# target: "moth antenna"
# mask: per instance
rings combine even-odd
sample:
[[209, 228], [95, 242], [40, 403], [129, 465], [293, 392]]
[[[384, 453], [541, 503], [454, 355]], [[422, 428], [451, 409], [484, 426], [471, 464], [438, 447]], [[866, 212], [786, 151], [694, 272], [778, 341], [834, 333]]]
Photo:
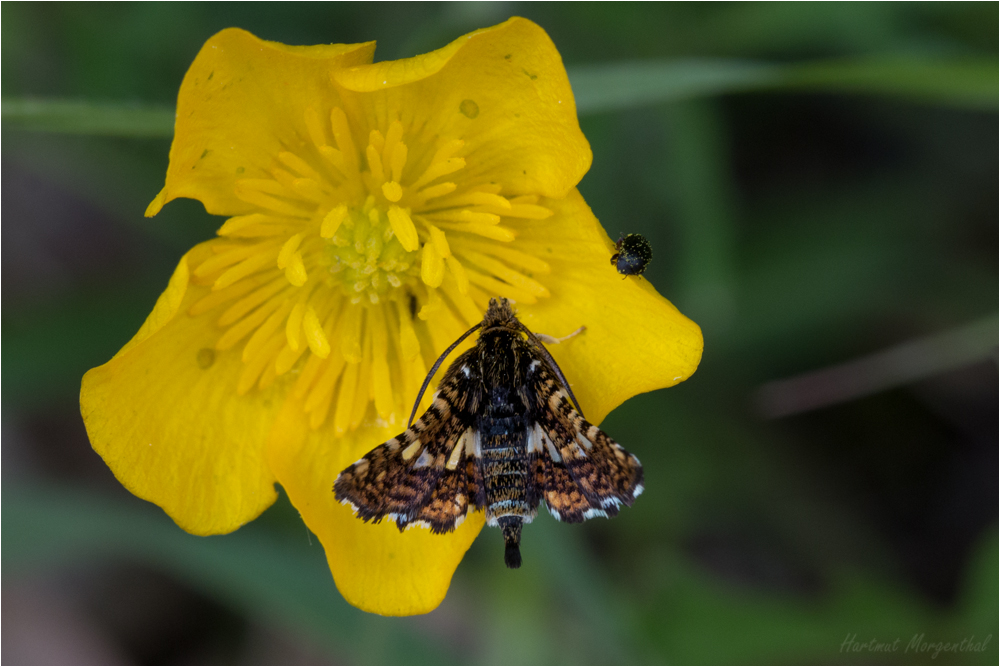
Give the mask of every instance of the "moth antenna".
[[545, 360], [549, 364], [568, 393], [578, 413], [585, 418], [582, 410], [569, 384], [555, 360], [536, 335], [527, 328], [524, 324], [517, 320], [520, 330], [524, 332], [536, 347]]
[[463, 341], [470, 335], [482, 327], [483, 323], [481, 322], [475, 325], [462, 335], [443, 352], [434, 364], [427, 375], [418, 393], [410, 416], [406, 427], [409, 428], [412, 423], [418, 408], [420, 401], [428, 386], [432, 378], [447, 356]]

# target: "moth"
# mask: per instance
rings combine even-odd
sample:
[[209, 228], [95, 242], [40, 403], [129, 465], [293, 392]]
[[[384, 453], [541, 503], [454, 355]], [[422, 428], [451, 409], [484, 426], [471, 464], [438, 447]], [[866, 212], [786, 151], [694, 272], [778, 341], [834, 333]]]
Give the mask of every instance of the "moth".
[[[622, 505], [631, 506], [643, 489], [643, 471], [638, 459], [585, 419], [565, 377], [539, 338], [520, 322], [507, 299], [491, 299], [483, 320], [455, 341], [434, 364], [418, 395], [406, 431], [374, 449], [339, 474], [334, 485], [335, 499], [354, 508], [356, 516], [366, 521], [394, 520], [400, 530], [419, 525], [441, 535], [454, 530], [471, 511], [485, 510], [487, 524], [501, 529], [505, 544], [504, 560], [508, 568], [519, 568], [522, 525], [533, 520], [542, 501], [557, 520], [576, 524], [592, 517], [615, 517]], [[413, 424], [417, 406], [433, 375], [453, 349], [478, 329], [477, 343], [449, 366], [426, 412]]]
[[629, 234], [624, 236], [620, 236], [616, 244], [616, 251], [611, 258], [611, 264], [615, 265], [618, 272], [626, 277], [632, 275], [640, 275], [644, 272], [652, 258], [651, 244], [640, 234]]

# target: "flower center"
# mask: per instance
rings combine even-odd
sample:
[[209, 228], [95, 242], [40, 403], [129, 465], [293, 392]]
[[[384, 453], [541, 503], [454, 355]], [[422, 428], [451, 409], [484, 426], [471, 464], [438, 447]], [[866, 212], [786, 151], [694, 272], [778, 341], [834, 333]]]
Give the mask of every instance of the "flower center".
[[502, 196], [503, 184], [488, 181], [479, 164], [474, 178], [465, 167], [476, 155], [462, 155], [464, 142], [417, 128], [406, 131], [399, 119], [367, 131], [366, 144], [356, 139], [365, 132], [364, 120], [350, 121], [342, 109], [334, 108], [324, 115], [314, 109], [306, 110], [300, 140], [279, 150], [270, 168], [236, 182], [235, 195], [254, 211], [228, 219], [211, 245], [214, 254], [193, 269], [194, 282], [213, 286], [210, 292], [189, 309], [192, 317], [217, 310], [221, 332], [214, 349], [224, 351], [242, 344], [243, 371], [237, 385], [238, 393], [264, 388], [295, 369], [294, 396], [299, 397], [314, 429], [331, 418], [338, 435], [369, 420], [397, 425], [404, 421], [430, 362], [468, 327], [480, 321], [490, 297], [503, 296], [517, 303], [532, 303], [549, 295], [546, 287], [535, 279], [551, 270], [546, 262], [517, 248], [517, 227], [552, 215], [533, 195]]
[[356, 305], [367, 299], [371, 304], [377, 304], [387, 298], [388, 293], [402, 287], [405, 283], [410, 286], [419, 278], [420, 268], [418, 252], [405, 250], [394, 233], [387, 213], [374, 205], [374, 197], [369, 197], [364, 206], [348, 210], [341, 225], [330, 240], [328, 251], [331, 272], [340, 278], [342, 292]]

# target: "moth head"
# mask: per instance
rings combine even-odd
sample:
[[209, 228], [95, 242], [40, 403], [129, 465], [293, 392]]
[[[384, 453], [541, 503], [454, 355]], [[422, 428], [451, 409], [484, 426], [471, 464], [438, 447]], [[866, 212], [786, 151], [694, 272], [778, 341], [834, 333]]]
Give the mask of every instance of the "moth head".
[[483, 324], [483, 328], [499, 327], [519, 329], [518, 322], [514, 311], [509, 301], [505, 298], [491, 298], [489, 304], [487, 311], [484, 316]]

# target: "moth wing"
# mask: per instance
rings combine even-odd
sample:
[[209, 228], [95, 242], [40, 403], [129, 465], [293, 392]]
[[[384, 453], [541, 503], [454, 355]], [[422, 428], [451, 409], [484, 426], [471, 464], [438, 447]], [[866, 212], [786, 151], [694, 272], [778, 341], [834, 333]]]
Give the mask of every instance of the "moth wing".
[[616, 515], [621, 505], [631, 506], [643, 489], [643, 473], [640, 461], [597, 427], [589, 423], [577, 412], [561, 384], [545, 364], [538, 364], [534, 374], [535, 401], [532, 413], [534, 422], [528, 436], [528, 448], [533, 457], [533, 480], [535, 502], [544, 499], [551, 513], [560, 520], [573, 523], [597, 516], [611, 517]]
[[463, 521], [469, 509], [485, 506], [481, 475], [475, 465], [476, 433], [465, 410], [453, 409], [453, 398], [465, 390], [461, 377], [450, 368], [426, 412], [407, 430], [374, 449], [340, 473], [334, 484], [335, 498], [342, 503], [351, 505], [360, 519], [377, 523], [388, 516], [402, 531], [409, 525], [422, 525], [437, 533], [450, 532]]
[[434, 533], [446, 533], [452, 531], [464, 521], [470, 508], [475, 509], [485, 507], [484, 489], [480, 472], [474, 456], [469, 450], [474, 446], [476, 435], [472, 429], [468, 429], [452, 451], [459, 453], [450, 455], [445, 464], [445, 468], [437, 483], [423, 501], [412, 520], [412, 525], [422, 525], [430, 528]]

